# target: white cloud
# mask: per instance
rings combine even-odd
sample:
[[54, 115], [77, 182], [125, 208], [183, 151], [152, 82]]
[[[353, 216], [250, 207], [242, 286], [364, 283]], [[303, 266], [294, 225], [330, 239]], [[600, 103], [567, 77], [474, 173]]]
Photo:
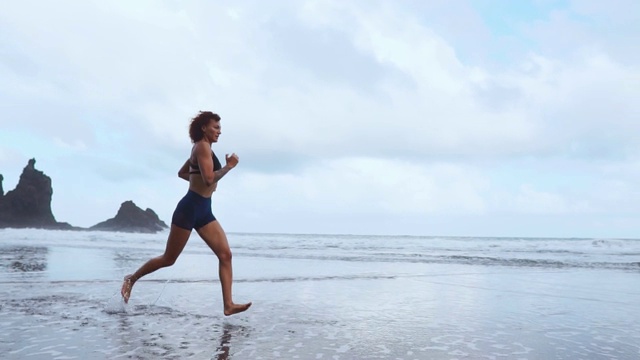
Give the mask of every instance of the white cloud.
[[[621, 126], [611, 128], [624, 134], [636, 128], [628, 119], [638, 111], [632, 100], [636, 91], [637, 69], [619, 65], [596, 51], [583, 62], [569, 64], [539, 54], [529, 57], [521, 69], [497, 72], [462, 63], [449, 43], [406, 9], [386, 3], [362, 7], [355, 4], [312, 2], [296, 6], [301, 20], [296, 26], [317, 31], [337, 31], [350, 41], [354, 49], [383, 65], [384, 74], [373, 85], [373, 93], [364, 93], [351, 85], [326, 82], [303, 63], [291, 63], [284, 69], [271, 60], [276, 56], [270, 48], [272, 19], [282, 7], [261, 11], [240, 5], [224, 10], [224, 6], [206, 4], [206, 16], [195, 6], [180, 9], [167, 7], [123, 4], [76, 5], [81, 17], [55, 7], [44, 17], [35, 13], [33, 20], [50, 30], [56, 50], [37, 41], [28, 54], [30, 59], [41, 58], [36, 53], [44, 51], [48, 61], [39, 61], [37, 66], [65, 75], [57, 80], [70, 95], [57, 101], [71, 106], [73, 98], [108, 109], [115, 114], [109, 121], [112, 132], [121, 129], [143, 131], [177, 149], [185, 141], [187, 120], [198, 110], [208, 108], [220, 112], [236, 143], [249, 153], [293, 151], [316, 157], [322, 154], [367, 156], [392, 152], [409, 156], [452, 154], [474, 157], [478, 155], [503, 156], [553, 152], [568, 141], [588, 140], [603, 123], [602, 116], [613, 108], [625, 112], [616, 117]], [[43, 30], [18, 23], [23, 39], [33, 39]], [[621, 95], [607, 104], [593, 100], [611, 92]], [[127, 114], [121, 119], [114, 108]], [[263, 80], [278, 77], [275, 84]], [[48, 93], [61, 96], [49, 87]], [[24, 77], [16, 82], [30, 83]], [[116, 28], [110, 19], [118, 19]], [[81, 123], [86, 115], [74, 121]]]
[[[639, 178], [631, 172], [611, 170], [609, 180], [601, 176], [602, 162], [622, 169], [637, 162], [640, 152], [634, 136], [640, 129], [638, 50], [622, 40], [638, 38], [638, 29], [616, 23], [618, 19], [633, 23], [634, 15], [609, 5], [604, 11], [596, 2], [577, 2], [521, 27], [524, 31], [510, 37], [514, 48], [499, 49], [506, 39], [495, 39], [471, 3], [461, 2], [461, 15], [444, 5], [382, 2], [287, 1], [213, 3], [106, 2], [7, 3], [0, 15], [0, 45], [8, 52], [0, 60], [0, 106], [6, 114], [0, 120], [6, 141], [0, 149], [0, 166], [14, 166], [5, 154], [36, 155], [42, 167], [56, 165], [54, 182], [76, 182], [69, 174], [92, 172], [86, 178], [105, 183], [104, 188], [117, 204], [137, 195], [146, 199], [159, 214], [170, 215], [175, 199], [154, 200], [154, 191], [164, 195], [166, 186], [180, 188], [161, 174], [173, 174], [188, 155], [187, 121], [199, 110], [209, 109], [222, 114], [223, 136], [214, 149], [220, 154], [237, 151], [243, 162], [234, 179], [222, 181], [219, 195], [237, 213], [245, 211], [256, 219], [272, 210], [286, 219], [303, 218], [305, 213], [354, 218], [367, 214], [374, 218], [428, 218], [434, 216], [491, 216], [498, 213], [572, 215], [587, 213], [617, 213], [616, 203], [625, 202], [625, 211], [635, 213], [634, 207], [623, 199], [638, 199], [633, 184]], [[592, 177], [571, 191], [547, 184], [575, 170], [570, 166], [543, 177], [544, 160], [586, 163], [578, 178]], [[511, 179], [508, 189], [492, 166], [505, 161], [512, 175], [530, 158], [537, 159], [540, 172], [529, 178]], [[102, 199], [94, 202], [107, 218], [114, 209]], [[509, 52], [509, 62], [493, 61], [495, 50]], [[73, 187], [90, 195], [93, 184]], [[75, 211], [67, 211], [65, 221], [74, 222]], [[61, 191], [56, 191], [56, 201], [65, 201]]]
[[589, 212], [589, 204], [581, 203], [572, 204], [560, 194], [536, 190], [529, 184], [525, 184], [520, 187], [520, 191], [514, 196], [514, 202], [512, 211], [530, 214], [539, 214], [554, 215], [572, 213]]
[[473, 214], [484, 212], [485, 206], [482, 192], [487, 186], [486, 180], [475, 169], [443, 164], [421, 166], [402, 161], [367, 158], [345, 158], [337, 160], [328, 160], [307, 167], [297, 174], [286, 173], [271, 175], [261, 173], [244, 171], [235, 175], [236, 179], [220, 186], [222, 192], [218, 195], [226, 199], [227, 193], [239, 209], [246, 208], [265, 213], [272, 211], [291, 213], [308, 212], [318, 214], [341, 214], [347, 216], [353, 212], [366, 213], [389, 213], [410, 215], [440, 213]]

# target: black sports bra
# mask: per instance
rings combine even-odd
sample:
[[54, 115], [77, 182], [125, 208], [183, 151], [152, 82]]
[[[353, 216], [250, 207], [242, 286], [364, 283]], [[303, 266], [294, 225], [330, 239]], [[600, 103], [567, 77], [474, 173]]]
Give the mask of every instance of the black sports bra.
[[[201, 174], [201, 172], [199, 166], [197, 162], [195, 163], [190, 160], [189, 163], [191, 170], [190, 168], [189, 174]], [[214, 165], [214, 171], [216, 171], [222, 168], [222, 166], [220, 162], [214, 152], [212, 150], [212, 157]]]

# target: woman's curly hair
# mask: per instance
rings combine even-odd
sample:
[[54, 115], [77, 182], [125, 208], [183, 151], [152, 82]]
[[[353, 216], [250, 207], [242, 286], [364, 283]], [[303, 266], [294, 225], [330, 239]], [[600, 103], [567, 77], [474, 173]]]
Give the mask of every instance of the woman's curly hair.
[[208, 125], [210, 121], [220, 121], [220, 117], [219, 115], [209, 111], [200, 111], [191, 121], [189, 128], [189, 134], [191, 139], [194, 143], [203, 139], [205, 133], [202, 131], [202, 127]]

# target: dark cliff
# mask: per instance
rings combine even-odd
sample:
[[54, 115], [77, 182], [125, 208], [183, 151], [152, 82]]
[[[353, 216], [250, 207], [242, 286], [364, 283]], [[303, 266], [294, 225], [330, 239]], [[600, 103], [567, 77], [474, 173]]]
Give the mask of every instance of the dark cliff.
[[152, 210], [148, 208], [144, 210], [135, 205], [134, 201], [127, 201], [122, 204], [115, 217], [90, 227], [89, 230], [97, 230], [112, 231], [129, 232], [154, 233], [168, 228], [166, 224], [160, 220], [156, 213]]
[[0, 174], [0, 228], [6, 227], [23, 228], [29, 227], [38, 228], [67, 229], [72, 227], [69, 224], [57, 222], [51, 210], [51, 204], [53, 192], [51, 184], [51, 178], [46, 175], [41, 171], [35, 169], [35, 159], [30, 159], [27, 164], [22, 173], [15, 189], [10, 191], [5, 194], [1, 183], [3, 179]]
[[[30, 159], [23, 171], [15, 189], [5, 194], [2, 183], [3, 177], [0, 173], [0, 228], [35, 228], [54, 229], [87, 230], [79, 227], [74, 227], [67, 223], [57, 222], [51, 210], [51, 206], [53, 191], [51, 178], [35, 168], [35, 159]], [[88, 230], [97, 230], [154, 233], [166, 229], [167, 225], [161, 221], [153, 210], [149, 209], [145, 211], [139, 208], [131, 201], [127, 201], [122, 204], [115, 218], [99, 223]]]

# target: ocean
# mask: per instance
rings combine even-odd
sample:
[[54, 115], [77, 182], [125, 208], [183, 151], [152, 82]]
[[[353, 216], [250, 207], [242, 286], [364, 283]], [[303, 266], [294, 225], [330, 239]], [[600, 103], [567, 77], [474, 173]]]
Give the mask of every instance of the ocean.
[[1, 229], [0, 234], [0, 358], [7, 359], [460, 359], [640, 359], [640, 239], [593, 239], [501, 238], [228, 233], [234, 264], [234, 301], [254, 303], [247, 312], [227, 318], [223, 314], [216, 258], [195, 232], [175, 265], [146, 276], [135, 285], [128, 306], [123, 303], [119, 294], [122, 277], [164, 250], [167, 233], [142, 234], [24, 229]]

